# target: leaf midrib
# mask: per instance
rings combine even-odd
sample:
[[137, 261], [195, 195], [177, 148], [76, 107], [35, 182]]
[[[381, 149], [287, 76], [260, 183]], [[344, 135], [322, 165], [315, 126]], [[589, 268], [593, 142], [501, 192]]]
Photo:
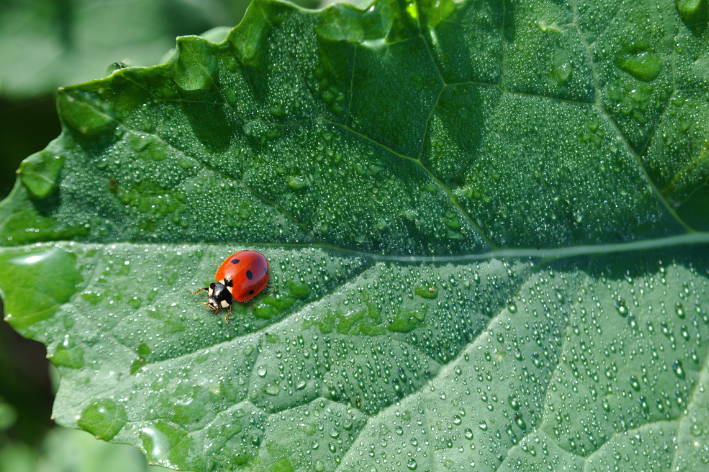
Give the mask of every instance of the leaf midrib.
[[629, 242], [561, 247], [557, 248], [514, 248], [495, 250], [482, 253], [457, 254], [453, 255], [423, 255], [399, 256], [349, 249], [325, 243], [277, 243], [246, 241], [202, 242], [161, 242], [136, 240], [132, 241], [108, 241], [96, 242], [64, 241], [46, 242], [23, 245], [0, 247], [0, 251], [22, 248], [34, 248], [48, 246], [54, 246], [59, 243], [77, 243], [98, 246], [127, 245], [163, 246], [200, 245], [204, 247], [213, 247], [229, 245], [270, 248], [319, 249], [341, 254], [369, 258], [377, 262], [417, 263], [456, 263], [508, 258], [560, 259], [586, 255], [599, 255], [697, 245], [709, 244], [709, 232], [691, 232], [682, 235]]

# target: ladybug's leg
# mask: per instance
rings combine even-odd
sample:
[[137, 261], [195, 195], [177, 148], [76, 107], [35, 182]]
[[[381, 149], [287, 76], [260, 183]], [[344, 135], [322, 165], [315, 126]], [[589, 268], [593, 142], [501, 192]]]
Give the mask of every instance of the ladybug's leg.
[[208, 287], [205, 287], [201, 288], [197, 291], [196, 292], [192, 292], [188, 290], [188, 293], [197, 294], [199, 294], [201, 291], [206, 290], [204, 291], [208, 290]]
[[249, 300], [246, 300], [245, 303], [249, 304], [251, 307], [253, 313], [254, 307], [253, 303]]
[[225, 317], [225, 321], [227, 325], [228, 328], [230, 328], [229, 321], [228, 323], [228, 318], [229, 318], [231, 314], [231, 310], [232, 306], [230, 304], [229, 306], [228, 313]]

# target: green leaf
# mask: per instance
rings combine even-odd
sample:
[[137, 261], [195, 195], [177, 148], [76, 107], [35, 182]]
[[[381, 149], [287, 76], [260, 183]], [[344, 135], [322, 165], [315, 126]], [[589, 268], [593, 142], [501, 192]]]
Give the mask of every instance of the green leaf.
[[10, 405], [6, 403], [2, 397], [0, 397], [0, 432], [3, 432], [12, 426], [15, 422], [17, 418], [17, 414], [14, 408]]
[[[54, 411], [57, 422], [140, 448], [152, 463], [184, 470], [540, 470], [545, 469], [704, 470], [708, 446], [709, 233], [707, 40], [673, 1], [585, 3], [472, 1], [407, 3], [383, 0], [364, 10], [339, 5], [311, 13], [283, 3], [259, 0], [221, 44], [194, 37], [179, 38], [171, 61], [159, 67], [120, 69], [106, 79], [63, 89], [57, 101], [65, 131], [42, 154], [29, 158], [11, 195], [0, 204], [0, 280], [8, 321], [25, 335], [44, 342], [62, 377]], [[215, 266], [235, 248], [261, 250], [271, 262], [270, 290], [233, 307], [229, 324], [199, 303], [205, 296], [189, 294], [212, 282]]]

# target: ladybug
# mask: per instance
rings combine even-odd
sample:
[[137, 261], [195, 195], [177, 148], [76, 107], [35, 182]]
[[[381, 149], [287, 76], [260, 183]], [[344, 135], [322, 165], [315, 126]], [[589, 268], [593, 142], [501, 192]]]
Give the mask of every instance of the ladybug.
[[228, 308], [228, 314], [224, 317], [229, 327], [228, 320], [234, 300], [247, 303], [253, 307], [249, 300], [266, 288], [272, 288], [267, 285], [270, 271], [268, 261], [262, 253], [250, 250], [235, 252], [235, 253], [223, 261], [215, 275], [216, 283], [212, 283], [207, 287], [202, 288], [195, 292], [189, 293], [197, 294], [204, 290], [208, 292], [208, 300], [206, 304], [210, 309], [219, 313], [220, 308]]

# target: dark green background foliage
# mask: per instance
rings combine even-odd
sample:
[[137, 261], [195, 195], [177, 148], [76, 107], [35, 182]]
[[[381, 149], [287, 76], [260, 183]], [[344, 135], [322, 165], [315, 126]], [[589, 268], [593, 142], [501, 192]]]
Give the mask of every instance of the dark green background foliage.
[[[364, 10], [338, 5], [316, 13], [265, 0], [252, 4], [243, 22], [220, 43], [196, 37], [179, 38], [175, 54], [162, 67], [120, 69], [105, 79], [59, 90], [58, 108], [64, 131], [46, 149], [25, 159], [12, 194], [0, 204], [0, 280], [8, 321], [25, 336], [42, 341], [62, 376], [54, 411], [57, 421], [109, 441], [136, 445], [153, 463], [185, 470], [535, 470], [564, 468], [701, 471], [709, 461], [709, 364], [707, 356], [709, 329], [709, 44], [705, 1], [508, 2], [491, 0], [405, 3], [383, 0]], [[209, 284], [215, 267], [235, 247], [260, 249], [270, 260], [272, 290], [234, 308], [230, 327], [187, 292]]]

